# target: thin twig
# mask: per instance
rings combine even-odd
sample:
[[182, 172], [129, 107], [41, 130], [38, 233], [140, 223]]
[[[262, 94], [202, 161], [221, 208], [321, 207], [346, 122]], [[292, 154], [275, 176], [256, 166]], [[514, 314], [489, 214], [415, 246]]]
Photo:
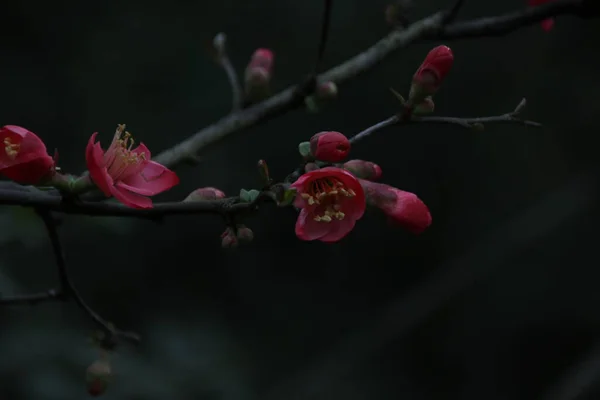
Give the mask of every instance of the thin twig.
[[[564, 15], [595, 17], [599, 15], [597, 1], [583, 0], [556, 0], [542, 6], [534, 7], [498, 16], [481, 18], [444, 25], [444, 20], [448, 18], [448, 11], [435, 13], [412, 24], [402, 30], [395, 30], [380, 40], [368, 49], [317, 77], [318, 82], [331, 81], [339, 85], [373, 68], [393, 52], [421, 39], [432, 40], [467, 38], [477, 36], [490, 36], [510, 33], [520, 28], [535, 24], [549, 17]], [[171, 168], [179, 164], [191, 154], [195, 154], [227, 136], [289, 111], [303, 105], [296, 97], [297, 85], [286, 89], [260, 103], [230, 115], [203, 129], [173, 147], [162, 152], [154, 160]]]
[[20, 295], [16, 295], [8, 296], [0, 295], [0, 305], [34, 305], [39, 303], [48, 301], [53, 300], [65, 300], [62, 292], [55, 289], [51, 289], [44, 292]]
[[36, 210], [43, 221], [49, 237], [53, 251], [60, 282], [60, 290], [52, 289], [45, 292], [26, 295], [20, 295], [9, 297], [4, 295], [0, 300], [0, 304], [5, 305], [33, 304], [45, 301], [74, 299], [77, 304], [102, 330], [108, 336], [107, 340], [123, 339], [133, 343], [137, 343], [141, 340], [138, 335], [132, 332], [127, 332], [121, 331], [116, 328], [112, 324], [105, 320], [85, 302], [76, 289], [69, 277], [67, 270], [66, 263], [56, 224], [54, 218], [50, 213], [48, 209], [37, 207]]
[[215, 36], [213, 43], [218, 55], [218, 60], [226, 74], [230, 84], [232, 92], [232, 112], [238, 111], [242, 108], [244, 100], [243, 97], [243, 91], [238, 76], [232, 63], [228, 55], [227, 48], [227, 37], [225, 33], [221, 32]]
[[[388, 118], [373, 125], [356, 134], [349, 139], [350, 143], [354, 144], [377, 132], [394, 125], [406, 125], [416, 123], [433, 123], [452, 124], [471, 129], [481, 129], [485, 123], [508, 123], [519, 124], [532, 127], [540, 127], [543, 125], [534, 121], [524, 120], [518, 117], [526, 105], [526, 100], [524, 97], [513, 111], [497, 116], [466, 118], [435, 116], [412, 116], [408, 119], [403, 117], [403, 114], [398, 114]], [[294, 181], [300, 177], [304, 172], [304, 164], [302, 164], [296, 170], [286, 177], [285, 181], [289, 183]], [[320, 167], [326, 166], [328, 164], [317, 162]]]
[[221, 64], [226, 73], [230, 83], [232, 91], [232, 109], [234, 112], [240, 109], [243, 103], [243, 98], [242, 91], [238, 77], [236, 72], [228, 56], [226, 54], [221, 57]]

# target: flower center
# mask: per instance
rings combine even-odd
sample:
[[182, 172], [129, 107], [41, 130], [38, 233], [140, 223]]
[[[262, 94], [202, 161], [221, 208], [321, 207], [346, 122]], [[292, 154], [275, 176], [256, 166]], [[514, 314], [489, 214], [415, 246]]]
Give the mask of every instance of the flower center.
[[14, 160], [18, 154], [20, 149], [20, 144], [12, 143], [11, 139], [10, 138], [6, 138], [4, 139], [5, 151], [6, 155], [12, 160]]
[[314, 220], [318, 222], [331, 222], [334, 218], [338, 220], [344, 219], [345, 215], [341, 210], [341, 203], [344, 199], [356, 196], [356, 193], [351, 189], [347, 189], [342, 181], [332, 177], [326, 177], [328, 178], [314, 179], [305, 187], [305, 192], [301, 193], [301, 197], [306, 200], [309, 206], [314, 206], [313, 210]]
[[143, 162], [146, 158], [144, 153], [138, 153], [131, 150], [135, 143], [135, 142], [131, 134], [125, 130], [125, 125], [119, 125], [112, 143], [109, 149], [106, 153], [106, 164], [109, 175], [115, 180], [125, 178], [124, 175], [131, 171], [131, 166], [136, 166]]

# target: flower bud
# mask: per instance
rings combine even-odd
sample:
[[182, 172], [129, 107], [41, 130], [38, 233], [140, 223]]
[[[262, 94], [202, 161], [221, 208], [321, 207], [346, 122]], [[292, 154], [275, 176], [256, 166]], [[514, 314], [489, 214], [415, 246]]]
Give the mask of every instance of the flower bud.
[[315, 93], [318, 99], [325, 100], [331, 100], [336, 98], [338, 93], [337, 85], [331, 81], [326, 81], [328, 82], [323, 82], [317, 85]]
[[373, 162], [355, 159], [356, 160], [351, 160], [343, 164], [343, 168], [348, 171], [352, 173], [356, 177], [361, 179], [372, 180], [370, 181], [377, 180], [381, 177], [382, 171], [380, 167]]
[[256, 102], [268, 97], [270, 90], [270, 83], [272, 72], [274, 56], [273, 52], [268, 49], [260, 48], [254, 52], [248, 65], [245, 71], [245, 91], [246, 99], [251, 102]]
[[237, 238], [241, 241], [246, 242], [248, 243], [252, 241], [254, 237], [253, 231], [249, 228], [242, 224], [237, 225]]
[[419, 234], [431, 225], [432, 218], [428, 208], [414, 193], [407, 192], [388, 185], [372, 182], [365, 180], [359, 180], [367, 196], [367, 203], [372, 206], [376, 206], [383, 211], [391, 222], [402, 226], [406, 229], [415, 234]]
[[101, 395], [105, 392], [112, 377], [112, 372], [110, 364], [107, 359], [99, 359], [92, 363], [86, 370], [86, 380], [87, 390], [90, 395], [94, 397]]
[[319, 169], [319, 167], [316, 163], [310, 162], [305, 165], [304, 170], [306, 172], [310, 172]]
[[430, 51], [423, 62], [414, 75], [409, 95], [409, 101], [413, 104], [421, 103], [426, 97], [434, 94], [439, 88], [441, 84], [449, 72], [453, 64], [454, 58], [451, 49], [446, 46], [442, 45], [436, 47]]
[[213, 187], [206, 187], [200, 188], [195, 190], [188, 195], [183, 201], [185, 202], [202, 201], [212, 201], [224, 198], [226, 197], [225, 193], [222, 191]]
[[[553, 28], [554, 24], [554, 19], [552, 18], [547, 18], [541, 22], [542, 29], [546, 31], [550, 31]], [[553, 0], [528, 0], [528, 5], [531, 7], [539, 6], [548, 3], [552, 1]]]
[[221, 244], [222, 248], [234, 248], [238, 246], [239, 244], [238, 238], [231, 228], [227, 228], [221, 235], [222, 240]]
[[315, 134], [310, 140], [310, 149], [312, 156], [321, 161], [333, 163], [343, 161], [348, 155], [351, 146], [347, 137], [340, 132], [330, 131], [326, 131]]
[[305, 99], [305, 104], [309, 112], [315, 113], [319, 112], [326, 104], [336, 99], [338, 91], [337, 86], [334, 82], [329, 81], [327, 82], [323, 82], [317, 85], [314, 95], [308, 96]]

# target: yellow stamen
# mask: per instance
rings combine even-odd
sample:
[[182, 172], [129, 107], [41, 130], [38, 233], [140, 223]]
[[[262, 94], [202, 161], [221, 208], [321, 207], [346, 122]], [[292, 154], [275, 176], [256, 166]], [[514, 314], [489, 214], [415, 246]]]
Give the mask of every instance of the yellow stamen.
[[5, 151], [6, 155], [12, 160], [14, 160], [17, 156], [19, 152], [20, 148], [20, 144], [16, 144], [11, 142], [10, 138], [6, 138], [4, 139]]

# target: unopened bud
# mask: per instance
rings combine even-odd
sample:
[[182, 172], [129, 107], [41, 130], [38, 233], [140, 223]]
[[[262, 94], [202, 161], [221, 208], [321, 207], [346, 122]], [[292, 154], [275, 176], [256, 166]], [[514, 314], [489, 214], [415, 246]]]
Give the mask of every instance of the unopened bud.
[[318, 84], [314, 95], [308, 96], [305, 99], [305, 104], [309, 112], [315, 113], [319, 112], [326, 104], [336, 99], [338, 92], [337, 85], [333, 82], [329, 81]]
[[213, 187], [206, 187], [200, 188], [195, 190], [188, 195], [183, 201], [185, 202], [204, 201], [212, 201], [224, 198], [226, 197], [225, 193], [222, 191]]
[[92, 396], [96, 397], [104, 393], [108, 386], [112, 377], [112, 372], [110, 364], [107, 359], [99, 359], [92, 363], [86, 370], [86, 384], [88, 393]]
[[382, 174], [382, 170], [378, 165], [373, 162], [355, 159], [356, 160], [351, 160], [343, 164], [343, 168], [351, 173], [358, 178], [374, 181], [380, 178]]
[[273, 68], [274, 54], [270, 49], [261, 48], [256, 50], [253, 54], [249, 63], [245, 71], [245, 91], [246, 99], [251, 102], [257, 102], [269, 96], [270, 92], [270, 82]]
[[306, 173], [319, 169], [319, 167], [316, 163], [310, 162], [305, 165], [304, 169]]
[[310, 140], [310, 153], [318, 160], [333, 163], [343, 161], [348, 155], [351, 146], [347, 137], [340, 132], [332, 131], [325, 131], [315, 134]]
[[452, 51], [449, 47], [442, 45], [436, 47], [430, 51], [414, 75], [409, 95], [409, 101], [413, 104], [419, 104], [428, 96], [433, 95], [439, 88], [441, 84], [449, 72], [453, 64], [454, 58]]
[[422, 200], [417, 197], [414, 193], [407, 192], [388, 185], [360, 179], [360, 183], [365, 192], [368, 204], [377, 207], [386, 214], [389, 220], [395, 224], [400, 225], [415, 234], [419, 234], [429, 227], [432, 222], [432, 218], [428, 208]]
[[236, 235], [231, 228], [227, 228], [221, 235], [222, 240], [221, 243], [222, 248], [233, 248], [237, 247], [239, 243], [238, 239]]
[[252, 241], [254, 237], [253, 231], [249, 228], [242, 224], [237, 225], [237, 237], [240, 241], [247, 242], [247, 243]]
[[316, 89], [315, 94], [319, 99], [330, 100], [336, 98], [338, 93], [337, 85], [331, 81], [326, 81], [328, 82], [323, 82], [318, 85]]
[[474, 122], [476, 123], [471, 124], [471, 127], [474, 131], [478, 132], [482, 132], [486, 129], [485, 128], [483, 124], [479, 122]]

